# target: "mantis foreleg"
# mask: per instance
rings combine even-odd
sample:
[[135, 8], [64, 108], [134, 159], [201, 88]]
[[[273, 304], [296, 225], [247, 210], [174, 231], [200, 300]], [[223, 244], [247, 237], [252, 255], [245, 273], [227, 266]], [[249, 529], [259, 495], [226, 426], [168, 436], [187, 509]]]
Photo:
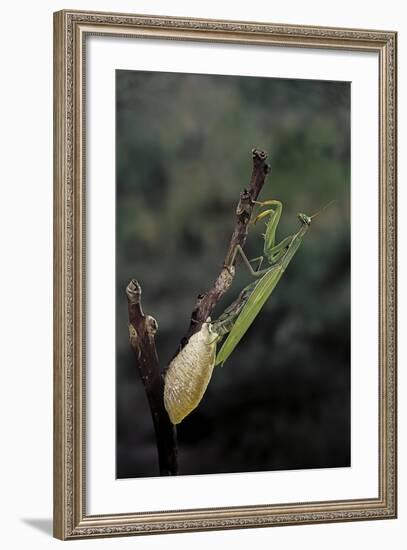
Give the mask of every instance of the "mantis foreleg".
[[267, 224], [267, 227], [265, 235], [264, 250], [264, 255], [267, 257], [275, 245], [276, 235], [276, 231], [281, 217], [282, 211], [282, 205], [281, 201], [275, 200], [268, 200], [264, 201], [255, 201], [255, 204], [262, 206], [275, 206], [275, 209], [269, 209], [261, 213], [254, 219], [254, 223], [270, 215], [270, 220]]

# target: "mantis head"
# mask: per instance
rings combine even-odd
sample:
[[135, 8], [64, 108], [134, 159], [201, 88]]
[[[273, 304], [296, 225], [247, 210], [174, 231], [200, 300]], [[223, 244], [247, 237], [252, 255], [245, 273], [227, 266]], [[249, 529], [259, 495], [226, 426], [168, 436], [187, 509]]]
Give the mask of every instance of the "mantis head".
[[311, 224], [312, 218], [303, 213], [299, 213], [298, 216], [299, 221], [303, 224], [306, 225], [310, 226]]
[[333, 200], [332, 200], [311, 216], [307, 216], [306, 214], [302, 213], [298, 213], [298, 218], [301, 223], [310, 227], [312, 219], [317, 216], [332, 204], [337, 201]]

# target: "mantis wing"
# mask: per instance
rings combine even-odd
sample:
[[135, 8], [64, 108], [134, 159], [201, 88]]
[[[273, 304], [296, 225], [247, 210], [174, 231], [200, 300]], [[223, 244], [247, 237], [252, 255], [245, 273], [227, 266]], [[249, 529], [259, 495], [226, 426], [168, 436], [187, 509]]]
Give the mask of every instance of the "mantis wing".
[[216, 358], [215, 365], [224, 363], [238, 344], [260, 311], [266, 301], [278, 283], [284, 272], [284, 265], [279, 265], [272, 268], [260, 279], [241, 312], [227, 338], [223, 344]]

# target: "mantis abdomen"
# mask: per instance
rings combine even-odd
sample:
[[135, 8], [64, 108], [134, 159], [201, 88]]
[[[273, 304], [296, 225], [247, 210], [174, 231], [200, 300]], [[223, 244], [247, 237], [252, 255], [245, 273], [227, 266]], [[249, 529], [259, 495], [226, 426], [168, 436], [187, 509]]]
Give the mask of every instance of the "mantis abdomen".
[[185, 346], [171, 362], [165, 375], [164, 396], [164, 404], [172, 424], [178, 424], [193, 410], [198, 406], [205, 392], [211, 378], [215, 362], [216, 350], [217, 333], [213, 332], [210, 323], [206, 322], [202, 326], [201, 330], [193, 335]]
[[238, 297], [230, 306], [226, 308], [221, 316], [217, 320], [212, 323], [212, 328], [218, 335], [221, 338], [231, 331], [239, 315], [246, 303], [258, 282], [259, 281], [254, 281], [242, 290]]
[[261, 309], [274, 288], [275, 288], [284, 272], [284, 265], [278, 265], [265, 274], [257, 283], [254, 290], [250, 295], [232, 329], [228, 337], [221, 348], [216, 358], [216, 364], [222, 364], [229, 356], [238, 344], [245, 333]]

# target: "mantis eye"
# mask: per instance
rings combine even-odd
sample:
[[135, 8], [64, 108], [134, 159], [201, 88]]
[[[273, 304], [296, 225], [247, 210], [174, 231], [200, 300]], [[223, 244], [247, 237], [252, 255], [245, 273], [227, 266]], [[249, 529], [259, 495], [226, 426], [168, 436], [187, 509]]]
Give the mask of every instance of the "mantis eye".
[[305, 214], [303, 213], [299, 213], [298, 216], [298, 218], [300, 222], [309, 226], [311, 225], [311, 218]]

